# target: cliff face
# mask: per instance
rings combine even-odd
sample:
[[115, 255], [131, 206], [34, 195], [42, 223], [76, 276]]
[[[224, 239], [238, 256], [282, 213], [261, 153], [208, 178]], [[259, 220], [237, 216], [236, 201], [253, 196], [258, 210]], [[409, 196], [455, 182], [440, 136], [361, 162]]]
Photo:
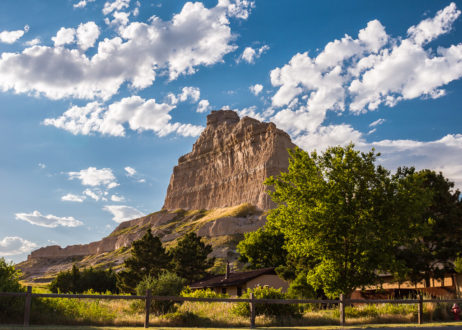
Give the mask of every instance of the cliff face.
[[270, 209], [273, 205], [266, 193], [266, 187], [262, 184], [266, 178], [286, 170], [288, 166], [288, 154], [287, 149], [295, 147], [288, 134], [281, 130], [277, 129], [273, 123], [263, 123], [248, 117], [240, 119], [236, 113], [232, 111], [221, 110], [212, 112], [207, 118], [207, 126], [194, 145], [192, 152], [179, 158], [178, 165], [174, 167], [163, 208], [168, 210], [181, 209], [209, 209], [233, 206], [248, 203], [254, 205], [263, 210]]
[[58, 246], [48, 246], [34, 251], [29, 255], [28, 260], [16, 266], [24, 272], [26, 281], [48, 282], [60, 271], [70, 269], [74, 263], [79, 267], [113, 268], [119, 270], [127, 256], [132, 242], [142, 237], [149, 227], [167, 246], [188, 232], [196, 232], [207, 244], [211, 244], [213, 248], [212, 256], [224, 259], [237, 260], [236, 246], [246, 232], [255, 231], [265, 223], [266, 219], [262, 211], [269, 209], [272, 205], [263, 182], [267, 177], [288, 169], [288, 153], [286, 149], [295, 147], [286, 133], [278, 129], [271, 123], [263, 123], [248, 117], [240, 119], [234, 111], [213, 111], [207, 118], [207, 126], [194, 145], [192, 152], [181, 157], [173, 171], [167, 193], [163, 210], [140, 218], [121, 223], [110, 235], [99, 241], [81, 245], [73, 245], [62, 248]]

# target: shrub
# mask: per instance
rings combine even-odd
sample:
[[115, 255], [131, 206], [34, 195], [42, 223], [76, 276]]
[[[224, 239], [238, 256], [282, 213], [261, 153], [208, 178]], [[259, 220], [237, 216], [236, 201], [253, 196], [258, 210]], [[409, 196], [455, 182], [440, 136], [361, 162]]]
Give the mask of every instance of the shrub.
[[109, 291], [113, 293], [118, 293], [116, 282], [116, 276], [112, 269], [106, 271], [102, 270], [95, 270], [91, 267], [82, 271], [81, 271], [74, 265], [72, 269], [73, 270], [60, 272], [50, 284], [49, 288], [52, 293], [81, 293], [90, 290], [101, 293]]
[[[145, 276], [136, 288], [137, 295], [144, 295], [147, 289], [150, 289], [153, 296], [178, 296], [182, 290], [185, 284], [185, 280], [174, 273], [166, 271], [164, 271], [157, 277]], [[174, 310], [174, 302], [170, 301], [154, 301], [154, 299], [151, 303], [151, 312], [157, 315], [175, 311]]]
[[[255, 313], [257, 317], [259, 315], [274, 316], [278, 317], [283, 316], [299, 316], [298, 309], [296, 305], [284, 304], [256, 304], [255, 309]], [[251, 289], [247, 289], [246, 293], [243, 294], [242, 298], [249, 298], [252, 291], [255, 299], [285, 299], [286, 297], [284, 293], [282, 293], [281, 289], [277, 289], [270, 287], [265, 286], [263, 287], [259, 286], [252, 290]], [[232, 309], [233, 313], [240, 316], [250, 316], [250, 307], [248, 303], [239, 303], [234, 305]]]
[[230, 296], [227, 294], [221, 294], [214, 291], [209, 288], [205, 289], [192, 290], [188, 285], [180, 294], [182, 297], [201, 298], [227, 298]]
[[[0, 258], [0, 292], [25, 292], [24, 288], [20, 285], [19, 280], [20, 272], [16, 270], [12, 263], [7, 263], [4, 258]], [[20, 297], [7, 297], [0, 297], [0, 321], [8, 320], [9, 322], [14, 321], [22, 316], [24, 305], [24, 299]]]

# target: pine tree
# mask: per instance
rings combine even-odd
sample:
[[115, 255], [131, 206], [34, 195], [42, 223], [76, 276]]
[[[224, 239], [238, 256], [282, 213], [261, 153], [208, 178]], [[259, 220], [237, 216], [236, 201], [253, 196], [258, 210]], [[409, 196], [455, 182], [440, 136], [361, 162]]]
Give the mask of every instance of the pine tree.
[[163, 271], [169, 269], [171, 259], [163, 247], [159, 237], [153, 236], [150, 229], [148, 229], [145, 235], [139, 240], [133, 242], [131, 253], [131, 257], [125, 260], [124, 265], [125, 269], [118, 274], [118, 286], [121, 290], [126, 292], [135, 293], [135, 288], [140, 281], [147, 276], [156, 277]]
[[208, 254], [212, 252], [212, 247], [203, 243], [200, 238], [194, 233], [189, 233], [180, 240], [178, 241], [178, 245], [170, 250], [169, 252], [172, 258], [172, 267], [174, 272], [179, 276], [185, 279], [190, 283], [201, 279], [207, 274], [206, 269], [210, 268], [214, 263], [214, 258], [207, 258]]

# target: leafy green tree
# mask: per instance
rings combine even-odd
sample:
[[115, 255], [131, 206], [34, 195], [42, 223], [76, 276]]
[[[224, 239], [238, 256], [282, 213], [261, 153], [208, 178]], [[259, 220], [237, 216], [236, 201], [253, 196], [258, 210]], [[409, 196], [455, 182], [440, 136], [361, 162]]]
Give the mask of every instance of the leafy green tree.
[[[19, 282], [20, 275], [21, 275], [20, 271], [16, 270], [13, 264], [6, 262], [4, 258], [0, 258], [0, 292], [23, 292], [25, 291]], [[23, 298], [19, 297], [1, 297], [0, 302], [0, 322], [10, 322], [18, 320], [21, 318], [24, 304]]]
[[147, 276], [156, 277], [163, 271], [170, 269], [170, 264], [171, 258], [166, 252], [158, 236], [153, 236], [150, 229], [148, 229], [145, 235], [139, 240], [133, 242], [132, 244], [131, 257], [125, 260], [124, 265], [125, 269], [118, 274], [118, 281], [117, 285], [122, 291], [126, 292], [135, 293], [135, 288], [141, 280]]
[[186, 234], [182, 239], [179, 240], [177, 245], [169, 250], [172, 260], [171, 262], [173, 271], [179, 276], [185, 279], [190, 283], [200, 280], [207, 274], [206, 270], [214, 265], [214, 258], [210, 258], [206, 257], [212, 252], [212, 247], [203, 243], [200, 238], [194, 232]]
[[277, 267], [286, 264], [287, 252], [284, 248], [284, 236], [281, 232], [264, 227], [257, 229], [258, 231], [246, 233], [244, 239], [236, 246], [240, 254], [239, 260], [245, 263], [249, 263], [248, 268], [252, 269], [256, 269], [270, 267]]
[[288, 172], [283, 172], [277, 177], [269, 177], [265, 183], [273, 188], [269, 193], [277, 207], [269, 212], [267, 225], [281, 232], [285, 238], [285, 248], [292, 258], [306, 261], [307, 283], [315, 289], [322, 288], [328, 297], [334, 297], [341, 293], [350, 295], [353, 289], [377, 282], [377, 271], [399, 269], [403, 266], [396, 262], [394, 255], [395, 248], [401, 244], [412, 231], [408, 223], [414, 223], [428, 204], [428, 194], [422, 187], [419, 177], [411, 173], [407, 173], [391, 176], [388, 170], [374, 164], [378, 155], [374, 151], [362, 153], [354, 149], [354, 144], [343, 147], [334, 147], [327, 149], [321, 156], [314, 152], [310, 154], [298, 148], [289, 151], [290, 156]]
[[[163, 271], [156, 277], [148, 275], [142, 279], [136, 288], [136, 293], [139, 295], [145, 295], [147, 289], [150, 289], [153, 296], [179, 296], [185, 284], [185, 280], [173, 272]], [[174, 311], [174, 302], [170, 301], [158, 301], [152, 300], [150, 308], [151, 312], [158, 314], [163, 314]], [[145, 307], [141, 303], [140, 308]]]
[[112, 269], [104, 270], [96, 270], [91, 267], [82, 271], [80, 271], [74, 264], [72, 270], [68, 271], [59, 272], [58, 275], [54, 278], [49, 287], [51, 292], [55, 293], [59, 292], [66, 293], [81, 293], [90, 290], [102, 293], [109, 291], [113, 293], [118, 293], [118, 290], [116, 286], [116, 275]]
[[439, 173], [429, 170], [423, 170], [415, 174], [421, 176], [424, 189], [431, 193], [431, 202], [422, 215], [413, 226], [416, 230], [415, 233], [404, 246], [401, 246], [397, 251], [397, 257], [405, 263], [407, 270], [404, 276], [417, 283], [424, 279], [428, 287], [432, 278], [442, 278], [446, 273], [454, 271], [455, 266], [454, 261], [462, 249], [462, 203], [460, 199], [460, 191], [454, 188], [454, 183], [445, 178], [441, 172]]

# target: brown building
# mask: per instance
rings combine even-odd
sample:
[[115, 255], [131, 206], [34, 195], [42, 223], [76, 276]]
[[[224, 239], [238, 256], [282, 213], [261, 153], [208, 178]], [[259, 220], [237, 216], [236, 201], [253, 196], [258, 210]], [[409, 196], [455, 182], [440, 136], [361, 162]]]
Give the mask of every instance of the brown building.
[[356, 290], [352, 295], [352, 299], [368, 298], [373, 299], [381, 297], [386, 298], [398, 298], [414, 296], [419, 293], [434, 297], [441, 297], [454, 298], [462, 296], [462, 274], [446, 274], [444, 278], [431, 278], [429, 285], [426, 285], [424, 280], [418, 283], [411, 283], [410, 281], [398, 282], [390, 275], [382, 275], [381, 278], [382, 284], [368, 286], [361, 290]]
[[191, 289], [205, 289], [209, 288], [218, 293], [225, 293], [231, 296], [241, 296], [248, 288], [252, 289], [259, 286], [269, 286], [277, 289], [281, 288], [282, 292], [286, 292], [289, 286], [288, 282], [282, 279], [275, 273], [274, 268], [268, 268], [242, 272], [230, 272], [228, 266], [226, 274], [214, 276], [199, 282], [194, 283], [190, 285]]

